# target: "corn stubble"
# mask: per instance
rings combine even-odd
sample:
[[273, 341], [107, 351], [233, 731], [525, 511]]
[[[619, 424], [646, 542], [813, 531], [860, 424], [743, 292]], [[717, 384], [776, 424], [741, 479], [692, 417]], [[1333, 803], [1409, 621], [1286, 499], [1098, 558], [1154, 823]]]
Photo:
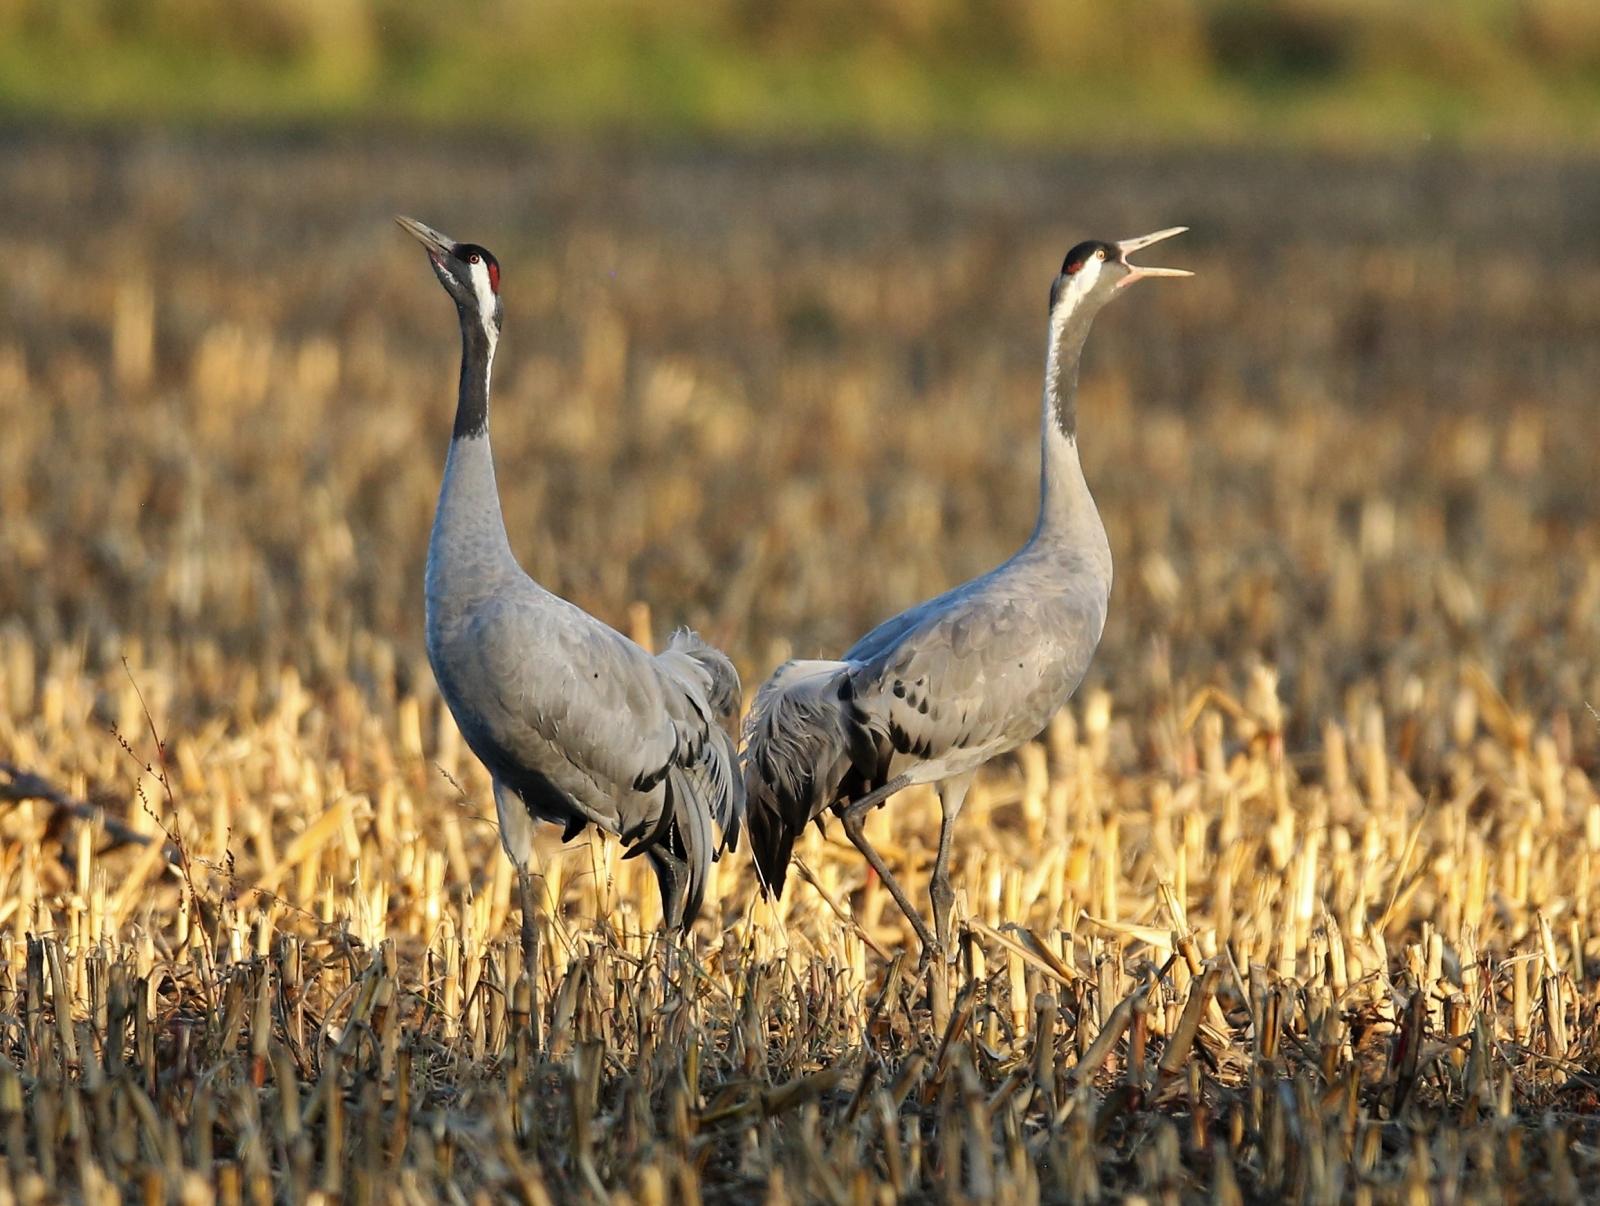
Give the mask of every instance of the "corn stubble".
[[[86, 347], [42, 324], [0, 348], [12, 441], [0, 450], [5, 614], [0, 653], [0, 1195], [9, 1201], [750, 1200], [1573, 1200], [1600, 1189], [1596, 755], [1600, 551], [1584, 530], [1600, 510], [1587, 472], [1579, 374], [1506, 409], [1355, 413], [1283, 388], [1270, 405], [1131, 349], [1164, 339], [1245, 365], [1251, 340], [1218, 315], [1248, 299], [1126, 303], [1085, 370], [1085, 451], [1120, 562], [1113, 623], [1091, 682], [1042, 738], [982, 776], [963, 813], [954, 868], [961, 939], [939, 995], [918, 975], [907, 926], [839, 832], [806, 832], [786, 898], [762, 902], [744, 854], [722, 861], [691, 944], [668, 949], [648, 871], [593, 838], [541, 847], [534, 932], [523, 941], [515, 880], [497, 845], [486, 781], [443, 712], [420, 657], [417, 576], [450, 392], [451, 332], [417, 263], [349, 226], [327, 262], [381, 261], [383, 313], [313, 334], [286, 316], [333, 284], [283, 274], [264, 249], [243, 247], [257, 296], [211, 281], [202, 321], [161, 301], [186, 265], [114, 264], [91, 298], [70, 290], [39, 304], [106, 333]], [[937, 257], [898, 244], [914, 215], [879, 216], [857, 165], [779, 167], [860, 207], [863, 240], [795, 262], [758, 228], [743, 231], [743, 269], [705, 268], [693, 221], [596, 226], [550, 202], [551, 246], [508, 249], [508, 376], [496, 418], [511, 524], [536, 572], [649, 640], [667, 608], [725, 638], [751, 680], [786, 650], [832, 646], [883, 612], [1003, 553], [1026, 523], [1034, 364], [984, 361], [989, 344], [1032, 349], [1042, 303], [992, 315], [966, 304], [1030, 276], [1014, 210], [975, 199]], [[168, 189], [229, 190], [264, 210], [286, 172], [315, 180], [287, 219], [325, 216], [417, 169], [378, 146], [348, 168], [318, 152], [235, 152], [226, 183], [191, 152], [167, 146], [87, 169], [118, 185], [117, 238], [207, 221]], [[1419, 239], [1426, 272], [1379, 264], [1326, 277], [1319, 314], [1449, 313], [1442, 350], [1394, 348], [1378, 384], [1398, 397], [1520, 299], [1515, 264], [1476, 302], [1451, 292], [1469, 271]], [[923, 892], [938, 832], [935, 801], [916, 790], [868, 821], [877, 848]], [[698, 168], [644, 158], [598, 165], [552, 152], [551, 188], [587, 196], [618, 170], [653, 197]], [[787, 349], [783, 375], [672, 333], [681, 313], [748, 346]], [[1582, 287], [1544, 281], [1557, 347], [1584, 313]], [[858, 337], [847, 317], [910, 278], [889, 330]], [[572, 288], [573, 338], [538, 335], [542, 289]], [[574, 239], [589, 257], [640, 268], [606, 293], [558, 249]], [[939, 418], [885, 462], [880, 431], [916, 404]], [[1015, 167], [1007, 206], [1054, 205], [1049, 170]], [[1518, 179], [1482, 167], [1466, 192], [1530, 212]], [[23, 190], [75, 179], [55, 150], [31, 147]], [[933, 384], [896, 375], [956, 336], [970, 341]], [[1191, 413], [1144, 406], [1184, 383], [1210, 399]], [[1285, 267], [1299, 278], [1314, 236], [1285, 231]], [[872, 480], [876, 523], [839, 503]], [[753, 286], [792, 305], [787, 320], [748, 304]], [[838, 573], [848, 541], [883, 572]], [[960, 400], [1017, 398], [1001, 419]], [[1240, 271], [1214, 254], [1195, 284]], [[512, 186], [485, 171], [482, 205]], [[1255, 329], [1296, 321], [1268, 306]], [[101, 397], [93, 422], [66, 403]]]

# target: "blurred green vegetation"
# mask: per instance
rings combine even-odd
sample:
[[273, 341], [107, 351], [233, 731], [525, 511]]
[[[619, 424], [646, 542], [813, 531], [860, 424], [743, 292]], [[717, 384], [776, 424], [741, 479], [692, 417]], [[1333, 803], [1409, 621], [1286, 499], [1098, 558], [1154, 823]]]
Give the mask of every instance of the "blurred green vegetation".
[[711, 134], [781, 139], [958, 137], [1024, 143], [1110, 139], [1158, 142], [1181, 138], [1380, 144], [1429, 138], [1497, 144], [1594, 142], [1600, 134], [1600, 4], [1593, 0], [853, 0], [454, 0], [0, 0], [0, 115], [87, 122], [372, 123], [660, 136]]

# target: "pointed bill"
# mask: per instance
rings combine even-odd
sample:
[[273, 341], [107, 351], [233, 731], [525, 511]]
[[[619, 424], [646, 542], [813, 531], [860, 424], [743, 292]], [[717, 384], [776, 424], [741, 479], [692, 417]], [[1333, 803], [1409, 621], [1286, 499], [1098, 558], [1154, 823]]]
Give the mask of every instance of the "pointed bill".
[[1186, 232], [1189, 228], [1185, 226], [1175, 226], [1142, 236], [1119, 241], [1117, 245], [1124, 256], [1175, 236]]
[[1149, 277], [1192, 277], [1192, 272], [1182, 269], [1133, 265], [1126, 258], [1134, 252], [1187, 231], [1188, 227], [1178, 226], [1118, 242], [1117, 247], [1125, 263], [1132, 271], [1117, 284], [1117, 288], [1123, 288], [1135, 281]]
[[419, 241], [434, 255], [443, 256], [450, 255], [455, 242], [439, 232], [416, 220], [405, 216], [396, 216], [395, 220], [399, 226]]

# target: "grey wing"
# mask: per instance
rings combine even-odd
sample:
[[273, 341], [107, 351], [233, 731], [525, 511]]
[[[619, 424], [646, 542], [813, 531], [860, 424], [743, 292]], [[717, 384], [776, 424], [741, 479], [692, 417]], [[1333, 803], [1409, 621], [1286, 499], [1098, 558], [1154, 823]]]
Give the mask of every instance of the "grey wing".
[[1081, 681], [1097, 645], [1105, 615], [1104, 596], [1058, 591], [1046, 596], [1027, 591], [1022, 583], [1003, 581], [947, 599], [942, 609], [918, 608], [917, 623], [907, 626], [852, 675], [851, 694], [866, 726], [878, 739], [879, 773], [888, 776], [891, 763], [929, 763], [951, 774], [1020, 744], [1038, 733]]
[[629, 841], [653, 833], [665, 823], [662, 782], [686, 741], [662, 674], [644, 650], [575, 607], [535, 608], [508, 602], [485, 608], [474, 623], [474, 644], [481, 654], [480, 680], [493, 699], [498, 743], [511, 755], [548, 777], [574, 801], [591, 821]]

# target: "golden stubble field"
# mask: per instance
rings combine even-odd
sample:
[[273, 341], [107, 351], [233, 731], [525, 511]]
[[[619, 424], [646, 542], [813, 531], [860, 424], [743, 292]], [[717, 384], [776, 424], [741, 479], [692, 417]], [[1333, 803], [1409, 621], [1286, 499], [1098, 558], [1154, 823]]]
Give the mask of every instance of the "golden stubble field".
[[[1600, 860], [1600, 519], [1594, 382], [1600, 379], [1600, 165], [1549, 160], [1090, 153], [1062, 158], [533, 148], [501, 141], [49, 139], [10, 135], [0, 174], [0, 1139], [10, 1200], [721, 1200], [1569, 1200], [1600, 1189], [1597, 882]], [[880, 617], [1002, 559], [1032, 523], [1045, 290], [1070, 243], [1190, 223], [1163, 260], [1196, 269], [1194, 282], [1139, 287], [1101, 316], [1084, 364], [1082, 447], [1118, 563], [1111, 619], [1091, 678], [1048, 735], [982, 777], [958, 834], [960, 944], [949, 1024], [935, 1028], [906, 927], [840, 834], [808, 832], [785, 900], [760, 904], [744, 851], [725, 860], [685, 958], [663, 951], [650, 876], [596, 840], [544, 848], [537, 923], [524, 936], [486, 782], [442, 710], [421, 651], [421, 563], [453, 402], [457, 345], [450, 308], [391, 214], [406, 211], [500, 255], [508, 311], [492, 424], [513, 545], [540, 580], [646, 640], [689, 622], [734, 654], [750, 692], [783, 656], [834, 653]], [[937, 830], [932, 797], [907, 794], [869, 828], [921, 900]]]

